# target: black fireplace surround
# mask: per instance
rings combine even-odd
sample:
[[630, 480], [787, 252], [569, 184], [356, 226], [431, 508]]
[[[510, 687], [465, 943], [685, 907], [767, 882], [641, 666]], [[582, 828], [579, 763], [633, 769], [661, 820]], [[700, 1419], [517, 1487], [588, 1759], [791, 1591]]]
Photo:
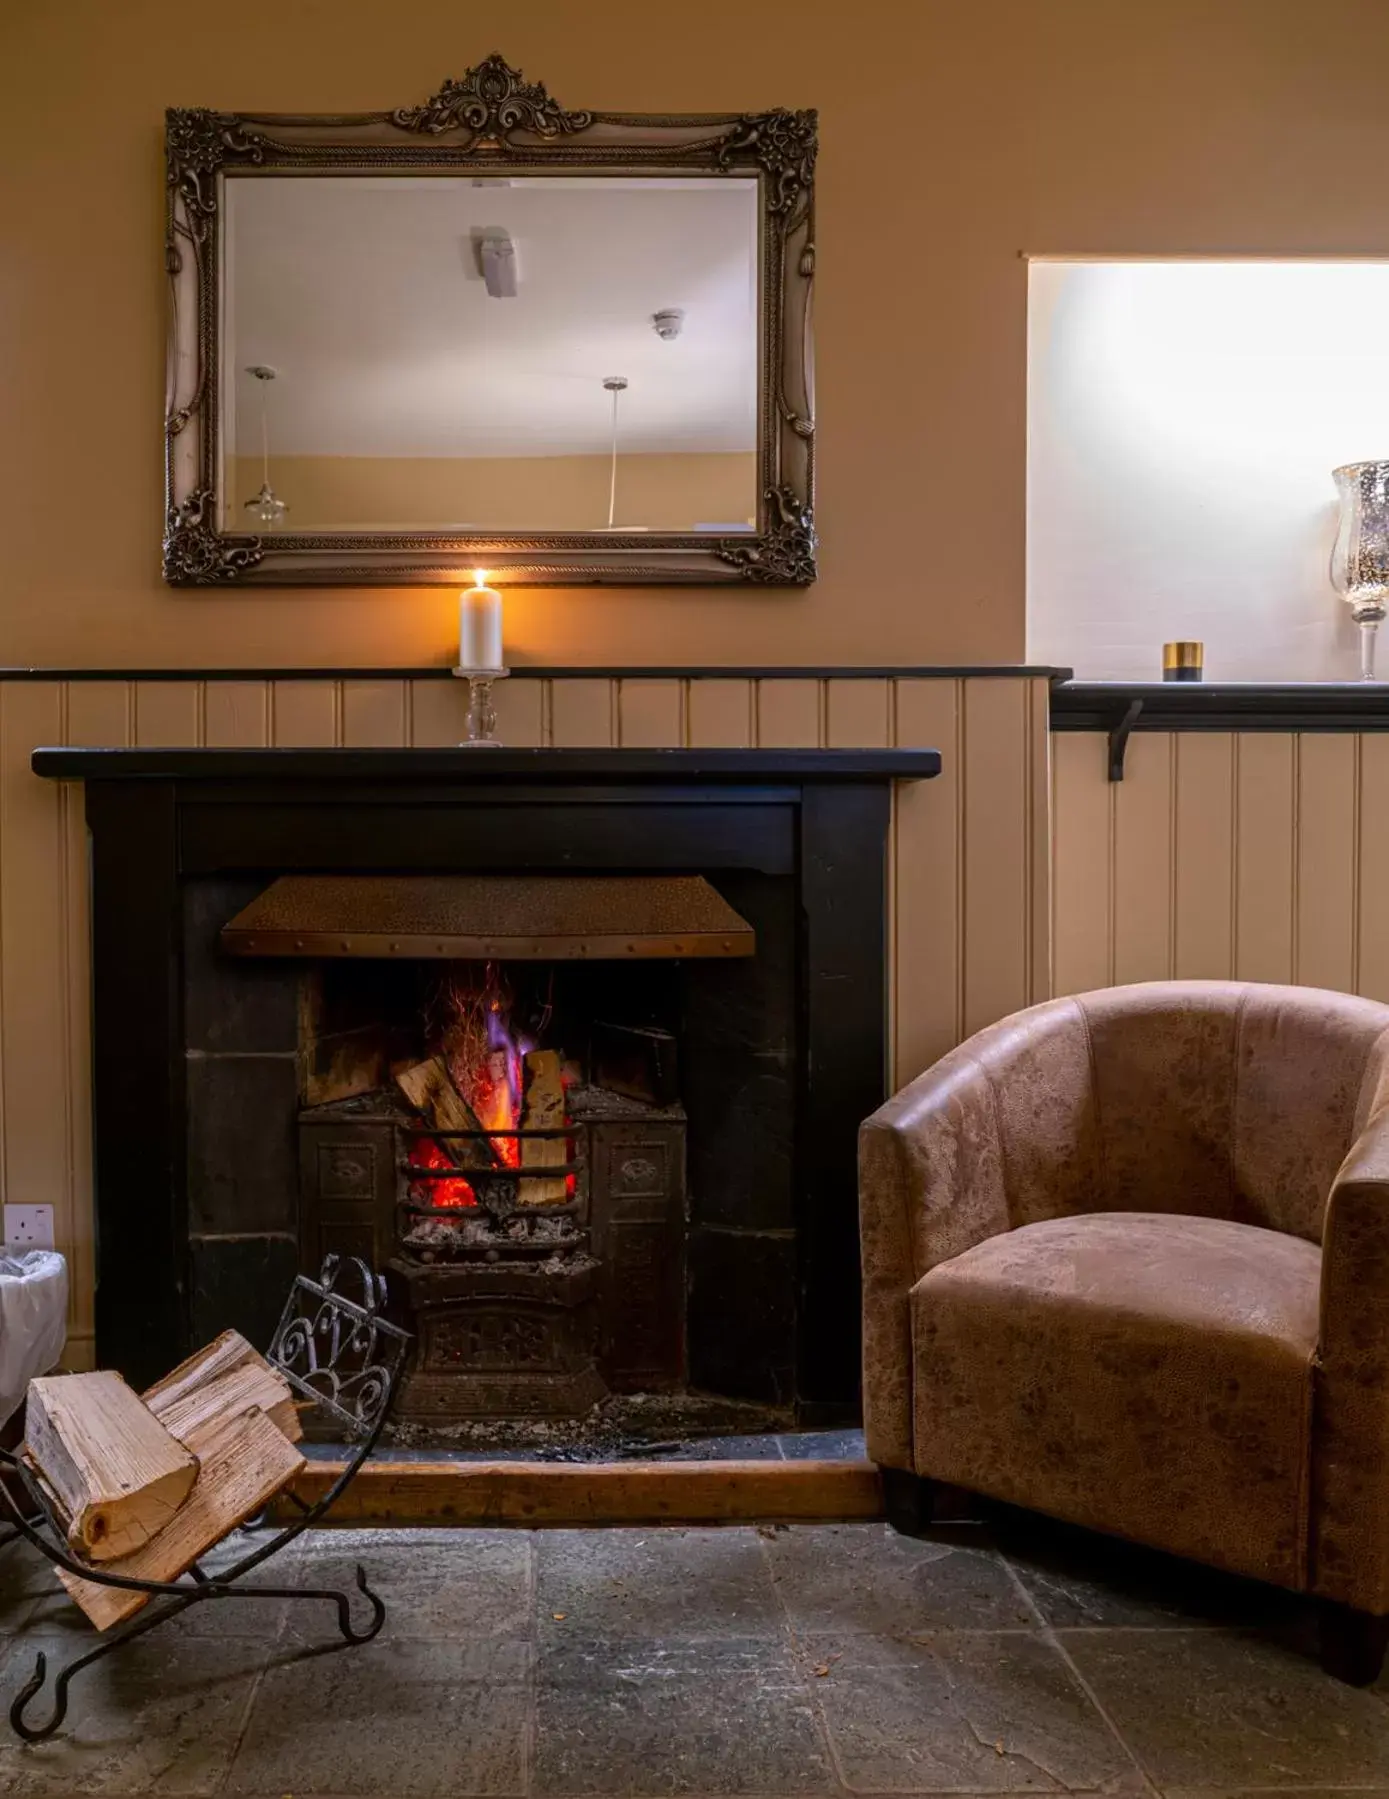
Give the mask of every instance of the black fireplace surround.
[[783, 877], [795, 895], [795, 1102], [788, 1213], [743, 1232], [720, 1223], [700, 1305], [716, 1304], [725, 1284], [776, 1285], [765, 1257], [781, 1245], [789, 1390], [781, 1395], [807, 1424], [852, 1419], [859, 1399], [859, 1304], [855, 1164], [857, 1124], [883, 1100], [886, 1084], [886, 852], [892, 781], [930, 778], [941, 766], [937, 751], [343, 750], [105, 750], [41, 748], [32, 757], [37, 775], [85, 782], [92, 865], [97, 1360], [143, 1386], [187, 1354], [218, 1315], [218, 1283], [260, 1274], [266, 1291], [284, 1292], [285, 1233], [256, 1227], [201, 1238], [189, 1210], [188, 963], [197, 953], [199, 895], [287, 873], [613, 872]]

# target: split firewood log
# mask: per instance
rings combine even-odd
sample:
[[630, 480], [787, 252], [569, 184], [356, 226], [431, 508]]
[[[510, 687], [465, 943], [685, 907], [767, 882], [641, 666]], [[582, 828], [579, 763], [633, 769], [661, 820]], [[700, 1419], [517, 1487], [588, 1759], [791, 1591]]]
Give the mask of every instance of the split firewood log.
[[[198, 1477], [184, 1505], [158, 1535], [130, 1554], [103, 1565], [103, 1572], [157, 1582], [173, 1582], [238, 1525], [257, 1513], [307, 1466], [303, 1454], [288, 1442], [282, 1430], [256, 1407], [236, 1416], [208, 1420], [190, 1431], [190, 1445], [199, 1462]], [[61, 1583], [99, 1631], [133, 1616], [148, 1600], [148, 1596], [134, 1590], [102, 1586], [59, 1569]]]
[[99, 1563], [125, 1556], [150, 1541], [170, 1523], [191, 1492], [198, 1473], [197, 1455], [177, 1439], [114, 1371], [41, 1377], [30, 1382], [27, 1399], [25, 1452], [52, 1492], [68, 1525], [68, 1541], [77, 1554]]
[[235, 1417], [254, 1405], [264, 1412], [292, 1443], [303, 1437], [298, 1403], [290, 1383], [239, 1333], [229, 1329], [143, 1393], [143, 1401], [175, 1437], [186, 1444], [199, 1429], [223, 1417]]

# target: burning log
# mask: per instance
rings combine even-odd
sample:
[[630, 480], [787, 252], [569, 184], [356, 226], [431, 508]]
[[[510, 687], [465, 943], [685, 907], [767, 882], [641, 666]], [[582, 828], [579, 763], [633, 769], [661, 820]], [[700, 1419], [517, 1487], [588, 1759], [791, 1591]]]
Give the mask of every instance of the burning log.
[[25, 1452], [54, 1495], [68, 1523], [68, 1540], [78, 1555], [104, 1563], [138, 1550], [167, 1526], [190, 1495], [199, 1471], [197, 1455], [175, 1438], [115, 1372], [104, 1371], [40, 1378], [30, 1382], [27, 1403]]
[[[488, 1179], [485, 1171], [504, 1165], [496, 1144], [487, 1134], [474, 1109], [456, 1088], [444, 1056], [434, 1056], [395, 1073], [396, 1085], [432, 1129], [447, 1133], [468, 1132], [467, 1136], [448, 1135], [440, 1139], [428, 1139], [429, 1153], [419, 1159], [422, 1165], [459, 1169], [458, 1197], [454, 1197], [455, 1182], [445, 1181], [429, 1187], [431, 1204], [447, 1209], [478, 1204], [500, 1218], [515, 1208], [515, 1181]], [[434, 1236], [444, 1225], [443, 1219], [424, 1218], [415, 1226], [414, 1236]]]
[[464, 1138], [448, 1137], [440, 1145], [455, 1167], [483, 1169], [498, 1166], [498, 1159], [476, 1114], [454, 1085], [444, 1059], [438, 1055], [396, 1072], [394, 1082], [412, 1107], [421, 1114], [432, 1129], [442, 1132], [472, 1134]]
[[[524, 1087], [521, 1126], [523, 1131], [561, 1130], [567, 1121], [561, 1059], [557, 1051], [533, 1049], [523, 1057]], [[550, 1137], [521, 1137], [521, 1167], [523, 1171], [565, 1166], [569, 1158], [567, 1138], [562, 1135]], [[526, 1178], [519, 1183], [518, 1202], [523, 1205], [563, 1203], [569, 1195], [566, 1175]]]

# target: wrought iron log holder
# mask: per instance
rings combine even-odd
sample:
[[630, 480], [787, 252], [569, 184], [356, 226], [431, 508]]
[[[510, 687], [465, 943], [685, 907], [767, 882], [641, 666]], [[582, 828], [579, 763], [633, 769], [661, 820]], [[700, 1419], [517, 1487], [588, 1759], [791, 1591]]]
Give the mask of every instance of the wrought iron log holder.
[[[357, 1445], [346, 1466], [317, 1503], [309, 1506], [290, 1489], [285, 1495], [300, 1515], [230, 1567], [209, 1576], [197, 1562], [173, 1583], [162, 1583], [115, 1575], [100, 1566], [77, 1561], [66, 1550], [66, 1531], [43, 1489], [16, 1454], [0, 1450], [0, 1503], [11, 1522], [0, 1531], [0, 1546], [24, 1537], [51, 1563], [90, 1583], [146, 1594], [150, 1601], [127, 1626], [105, 1635], [95, 1648], [65, 1664], [53, 1680], [50, 1716], [40, 1722], [25, 1717], [49, 1678], [47, 1657], [40, 1651], [32, 1674], [11, 1703], [9, 1718], [16, 1733], [27, 1742], [43, 1741], [61, 1727], [67, 1713], [69, 1684], [78, 1673], [196, 1604], [215, 1599], [276, 1599], [333, 1603], [339, 1631], [346, 1644], [366, 1643], [380, 1631], [387, 1609], [358, 1564], [355, 1584], [371, 1610], [364, 1627], [354, 1625], [350, 1595], [332, 1589], [237, 1584], [328, 1513], [373, 1451], [394, 1401], [411, 1335], [381, 1316], [385, 1283], [363, 1261], [328, 1256], [316, 1280], [300, 1275], [293, 1284], [266, 1357], [300, 1397], [320, 1407]], [[360, 1284], [361, 1299], [350, 1297], [343, 1285], [354, 1280]], [[260, 1521], [252, 1519], [239, 1528], [254, 1532]]]

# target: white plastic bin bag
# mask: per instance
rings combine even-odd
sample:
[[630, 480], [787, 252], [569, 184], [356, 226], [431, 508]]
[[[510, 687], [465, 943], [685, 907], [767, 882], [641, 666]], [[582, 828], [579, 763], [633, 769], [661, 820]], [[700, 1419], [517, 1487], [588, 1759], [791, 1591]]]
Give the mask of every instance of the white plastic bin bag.
[[7, 1421], [23, 1401], [30, 1379], [45, 1374], [57, 1364], [65, 1345], [68, 1290], [68, 1274], [64, 1256], [52, 1251], [32, 1251], [16, 1256], [0, 1254], [0, 1425]]

